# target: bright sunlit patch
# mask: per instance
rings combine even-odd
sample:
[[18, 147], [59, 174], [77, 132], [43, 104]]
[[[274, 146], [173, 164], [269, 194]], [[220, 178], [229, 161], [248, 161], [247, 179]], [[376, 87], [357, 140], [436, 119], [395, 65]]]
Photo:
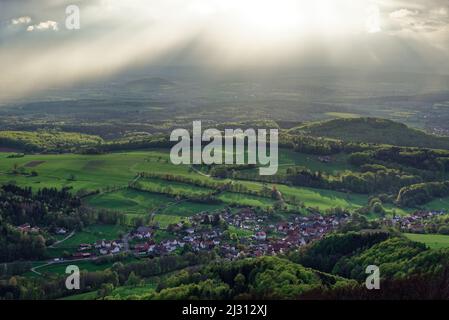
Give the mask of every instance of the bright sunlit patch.
[[236, 23], [240, 24], [244, 27], [269, 33], [286, 31], [297, 26], [301, 23], [301, 16], [297, 5], [297, 1], [283, 0], [228, 0], [224, 2], [220, 2], [221, 9], [225, 11], [228, 15], [228, 18], [234, 18]]
[[330, 35], [363, 32], [371, 33], [380, 31], [379, 12], [374, 12], [369, 0], [246, 0], [215, 0], [202, 1], [198, 0], [195, 4], [205, 12], [214, 12], [216, 18], [223, 24], [227, 26], [231, 25], [243, 34], [250, 33], [254, 36], [262, 35], [266, 37], [281, 36], [287, 33], [291, 35], [324, 34]]

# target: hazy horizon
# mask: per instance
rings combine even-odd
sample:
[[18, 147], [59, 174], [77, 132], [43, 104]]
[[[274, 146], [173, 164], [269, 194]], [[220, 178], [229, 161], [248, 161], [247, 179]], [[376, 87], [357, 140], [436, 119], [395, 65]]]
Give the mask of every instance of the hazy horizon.
[[[111, 79], [130, 70], [136, 70], [154, 66], [195, 66], [204, 72], [223, 75], [261, 68], [271, 70], [314, 67], [371, 70], [390, 72], [416, 72], [430, 74], [449, 74], [449, 2], [441, 0], [423, 1], [372, 0], [321, 0], [317, 1], [289, 0], [235, 1], [207, 0], [129, 1], [105, 0], [83, 1], [47, 0], [41, 2], [1, 0], [0, 5], [0, 90], [0, 101], [26, 97], [52, 87], [102, 79]], [[81, 30], [67, 30], [65, 26], [66, 7], [74, 4], [80, 8]]]

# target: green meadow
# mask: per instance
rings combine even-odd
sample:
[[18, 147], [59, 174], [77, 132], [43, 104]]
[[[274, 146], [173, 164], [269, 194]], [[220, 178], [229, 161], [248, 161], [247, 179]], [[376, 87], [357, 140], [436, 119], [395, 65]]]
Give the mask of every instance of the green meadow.
[[175, 199], [165, 195], [128, 189], [124, 189], [118, 191], [91, 196], [87, 199], [87, 203], [94, 207], [103, 208], [120, 211], [132, 216], [133, 215], [145, 215], [150, 213], [160, 207], [175, 201]]
[[206, 195], [214, 191], [214, 190], [208, 188], [196, 186], [191, 184], [182, 183], [173, 181], [168, 182], [164, 180], [151, 178], [152, 179], [140, 179], [139, 182], [140, 187], [144, 190], [155, 191], [163, 190], [169, 187], [170, 191], [179, 194], [187, 194], [196, 197], [203, 195]]
[[230, 204], [235, 204], [243, 206], [259, 207], [260, 208], [267, 209], [273, 205], [275, 201], [271, 199], [251, 195], [235, 193], [227, 192], [221, 194], [218, 198], [225, 203]]
[[206, 211], [211, 212], [219, 210], [225, 208], [226, 204], [219, 203], [217, 204], [212, 204], [198, 203], [189, 201], [186, 201], [170, 206], [160, 212], [161, 215], [166, 215], [186, 217], [190, 216], [197, 213]]
[[417, 242], [423, 243], [432, 249], [437, 249], [448, 248], [449, 246], [449, 236], [447, 235], [433, 234], [412, 234], [406, 233], [405, 236], [411, 240]]
[[[145, 283], [135, 286], [120, 286], [115, 288], [110, 295], [111, 296], [127, 297], [135, 295], [141, 295], [149, 293], [153, 291], [157, 288], [157, 283], [166, 278], [172, 274], [171, 272], [158, 277], [153, 277], [145, 280]], [[99, 298], [98, 291], [92, 291], [84, 293], [70, 296], [60, 299], [62, 300], [94, 300]]]
[[[0, 153], [0, 183], [4, 183], [13, 181], [22, 186], [29, 186], [35, 189], [46, 187], [71, 187], [74, 191], [83, 190], [94, 190], [103, 188], [107, 186], [118, 186], [125, 185], [132, 180], [136, 173], [143, 170], [150, 170], [150, 168], [159, 172], [170, 172], [174, 169], [173, 165], [162, 162], [163, 160], [158, 161], [159, 157], [168, 161], [168, 154], [156, 151], [146, 152], [114, 153], [101, 155], [81, 155], [73, 154], [51, 155], [27, 155], [22, 158], [7, 158], [8, 154]], [[11, 172], [15, 167], [21, 169], [25, 170], [25, 172], [36, 171], [39, 175], [35, 177], [20, 174], [12, 174]], [[40, 163], [37, 165], [30, 168], [30, 164]]]
[[[75, 265], [79, 267], [80, 271], [86, 271], [90, 272], [101, 271], [112, 267], [113, 263], [96, 264], [91, 261], [69, 261], [62, 263], [57, 263], [46, 265], [41, 268], [38, 268], [36, 271], [40, 273], [45, 277], [46, 274], [50, 274], [65, 275], [67, 266], [71, 265]], [[29, 273], [25, 275], [33, 276], [37, 276], [36, 274]]]
[[[169, 150], [153, 149], [144, 151], [119, 152], [99, 155], [53, 154], [26, 155], [21, 158], [8, 158], [9, 153], [0, 153], [0, 183], [14, 182], [22, 186], [29, 186], [35, 190], [45, 187], [69, 187], [73, 192], [84, 191], [101, 191], [97, 194], [84, 199], [89, 206], [123, 212], [130, 219], [137, 216], [148, 215], [158, 209], [154, 219], [164, 226], [196, 213], [204, 211], [215, 211], [232, 204], [265, 208], [273, 205], [273, 199], [228, 192], [220, 195], [221, 204], [205, 204], [184, 201], [176, 204], [174, 198], [159, 192], [136, 191], [127, 188], [128, 184], [133, 181], [140, 171], [177, 175], [202, 180], [210, 180], [214, 178], [197, 173], [187, 166], [170, 164]], [[353, 209], [366, 205], [368, 197], [364, 195], [301, 187], [295, 187], [284, 185], [277, 185], [278, 190], [284, 195], [298, 199], [307, 207], [312, 207], [324, 210], [334, 207]], [[331, 173], [352, 170], [346, 160], [346, 155], [333, 156], [331, 163], [322, 163], [316, 156], [297, 153], [290, 150], [280, 149], [280, 172], [293, 165], [298, 165]], [[171, 191], [182, 193], [186, 192], [199, 195], [210, 192], [210, 189], [177, 182], [169, 182], [158, 179], [140, 179], [139, 183], [150, 190], [164, 191], [168, 186]], [[249, 181], [237, 181], [251, 190], [258, 191], [264, 188], [264, 183]], [[434, 201], [428, 205], [433, 209], [444, 208], [449, 204], [447, 199]], [[389, 211], [395, 209], [400, 213], [404, 211], [392, 206]], [[30, 175], [35, 170], [36, 176]], [[265, 187], [272, 188], [269, 183]], [[113, 186], [115, 191], [109, 191]]]
[[449, 208], [449, 197], [444, 197], [446, 198], [439, 198], [434, 200], [430, 202], [425, 205], [425, 208], [432, 210], [438, 210], [445, 209]]
[[[356, 169], [347, 162], [348, 155], [344, 154], [337, 154], [330, 157], [331, 161], [326, 164], [319, 160], [320, 156], [308, 154], [300, 153], [287, 149], [280, 149], [278, 161], [279, 161], [278, 171], [276, 175], [279, 176], [285, 175], [288, 168], [294, 166], [300, 166], [305, 167], [313, 171], [321, 171], [330, 174], [337, 174], [349, 170], [354, 170]], [[258, 167], [253, 169], [248, 169], [242, 171], [244, 172], [256, 176], [260, 173]]]

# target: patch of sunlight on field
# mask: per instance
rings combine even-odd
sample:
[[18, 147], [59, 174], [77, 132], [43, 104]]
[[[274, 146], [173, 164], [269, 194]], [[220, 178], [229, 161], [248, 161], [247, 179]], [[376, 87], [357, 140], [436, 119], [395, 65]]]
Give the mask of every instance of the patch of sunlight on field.
[[426, 245], [430, 248], [433, 249], [437, 249], [448, 248], [449, 246], [449, 236], [447, 235], [431, 234], [413, 234], [405, 233], [404, 235], [409, 239], [413, 241], [422, 243]]
[[338, 118], [360, 118], [361, 116], [361, 115], [353, 113], [334, 112], [333, 112], [327, 112], [325, 114], [331, 117]]
[[[73, 154], [51, 155], [27, 155], [22, 158], [7, 158], [8, 153], [0, 153], [0, 183], [15, 181], [19, 184], [25, 186], [29, 186], [35, 189], [46, 187], [72, 187], [75, 192], [81, 189], [95, 190], [107, 186], [125, 185], [134, 178], [137, 173], [143, 171], [189, 175], [189, 170], [187, 166], [175, 166], [169, 162], [169, 150], [160, 151], [150, 150], [152, 151], [127, 152], [113, 153], [101, 155], [85, 155]], [[11, 174], [13, 167], [20, 168], [24, 168], [28, 173], [32, 170], [37, 172], [39, 176], [33, 177], [23, 175]], [[32, 168], [26, 167], [27, 164], [40, 162], [39, 166]]]

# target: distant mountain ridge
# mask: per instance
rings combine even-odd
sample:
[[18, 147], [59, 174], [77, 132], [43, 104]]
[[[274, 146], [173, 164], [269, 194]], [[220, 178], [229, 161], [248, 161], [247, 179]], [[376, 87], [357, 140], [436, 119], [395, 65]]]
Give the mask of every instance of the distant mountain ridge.
[[130, 90], [141, 90], [158, 89], [162, 87], [168, 87], [175, 86], [175, 83], [169, 80], [163, 78], [157, 77], [153, 77], [149, 78], [146, 78], [134, 80], [130, 81], [125, 84], [125, 87]]
[[336, 119], [325, 121], [307, 123], [289, 130], [290, 133], [302, 133], [314, 136], [324, 137], [338, 139], [346, 141], [386, 144], [409, 147], [416, 147], [438, 149], [449, 149], [449, 137], [441, 137], [429, 134], [423, 131], [417, 129], [411, 128], [404, 124], [385, 119], [377, 118], [347, 118], [345, 119]]

